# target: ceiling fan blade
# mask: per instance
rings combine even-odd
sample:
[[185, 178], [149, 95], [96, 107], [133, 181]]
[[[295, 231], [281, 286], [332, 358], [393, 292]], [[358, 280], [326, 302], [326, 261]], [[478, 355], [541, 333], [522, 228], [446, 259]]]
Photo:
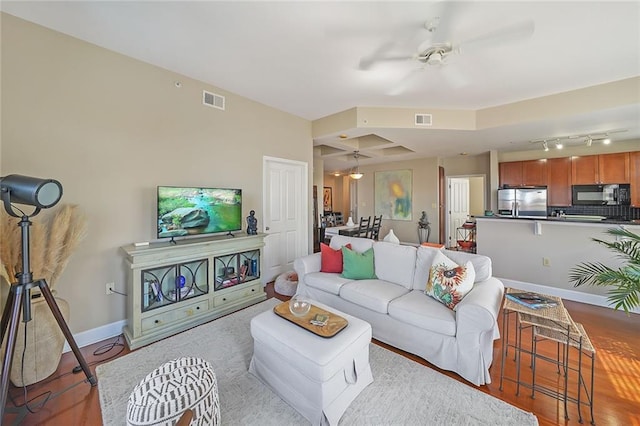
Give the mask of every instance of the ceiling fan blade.
[[378, 48], [370, 55], [361, 58], [359, 64], [359, 70], [369, 70], [378, 63], [383, 62], [390, 62], [397, 61], [410, 60], [414, 58], [414, 56], [409, 54], [393, 55], [387, 55], [386, 53], [391, 50], [396, 43], [391, 42], [387, 42]]
[[535, 30], [535, 25], [533, 20], [528, 20], [526, 21], [517, 23], [497, 29], [479, 36], [460, 43], [455, 46], [454, 49], [463, 52], [471, 51], [488, 47], [495, 47], [501, 44], [525, 39], [531, 37]]
[[[424, 50], [431, 44], [438, 44], [447, 42], [452, 39], [452, 32], [455, 22], [455, 18], [462, 3], [455, 1], [443, 1], [436, 3], [432, 14], [429, 18], [432, 22], [434, 18], [438, 18], [435, 30], [430, 30], [433, 34], [430, 40], [426, 40], [419, 46], [424, 48], [418, 50], [420, 51]], [[430, 23], [429, 19], [426, 23]]]

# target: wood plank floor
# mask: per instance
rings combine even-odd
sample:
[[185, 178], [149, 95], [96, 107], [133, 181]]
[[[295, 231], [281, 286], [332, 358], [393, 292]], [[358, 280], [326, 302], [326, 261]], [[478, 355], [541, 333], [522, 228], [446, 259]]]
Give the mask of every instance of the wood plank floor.
[[[596, 349], [594, 406], [596, 424], [601, 426], [616, 425], [640, 425], [640, 316], [579, 303], [566, 301], [565, 305], [575, 321], [583, 324]], [[6, 412], [1, 425], [9, 425], [19, 421], [23, 425], [101, 425], [101, 417], [97, 386], [92, 388], [85, 380], [84, 374], [71, 372], [77, 363], [72, 353], [66, 353], [63, 358], [57, 371], [50, 378], [26, 388], [26, 395], [32, 414], [24, 407], [25, 391], [21, 388], [10, 387]], [[521, 389], [519, 396], [515, 396], [515, 383], [505, 381], [503, 391], [499, 390], [501, 355], [501, 343], [499, 339], [494, 345], [494, 359], [491, 371], [492, 384], [475, 388], [527, 411], [533, 412], [538, 417], [540, 425], [579, 424], [576, 404], [569, 404], [569, 420], [565, 422], [563, 404], [547, 395], [537, 394], [533, 400], [528, 389]], [[96, 365], [129, 352], [124, 344], [124, 340], [121, 336], [82, 348], [83, 355], [94, 371]], [[541, 383], [552, 386], [563, 380], [557, 373], [556, 367], [546, 362], [538, 362], [536, 376]], [[505, 377], [515, 377], [515, 364], [511, 355], [505, 363]], [[386, 347], [431, 368], [435, 368], [422, 359], [381, 344]], [[555, 356], [556, 344], [544, 343], [541, 350], [551, 356]], [[267, 290], [268, 297], [288, 298], [274, 294], [273, 285], [268, 284]], [[590, 420], [588, 407], [582, 407], [584, 423], [588, 424]], [[454, 373], [438, 370], [450, 377], [468, 384]], [[527, 374], [528, 366], [521, 369]], [[523, 365], [528, 363], [527, 359], [523, 359]]]

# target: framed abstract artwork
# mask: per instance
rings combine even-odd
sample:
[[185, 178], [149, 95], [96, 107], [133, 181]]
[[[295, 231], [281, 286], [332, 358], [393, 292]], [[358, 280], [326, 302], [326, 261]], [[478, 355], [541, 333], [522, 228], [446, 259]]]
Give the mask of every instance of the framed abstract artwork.
[[323, 211], [326, 212], [330, 212], [333, 210], [332, 207], [332, 188], [330, 187], [324, 187], [323, 192]]
[[408, 221], [412, 220], [412, 170], [399, 170], [397, 171], [385, 171], [375, 172], [374, 193], [374, 214], [377, 216], [382, 215], [384, 219], [397, 220], [404, 220]]

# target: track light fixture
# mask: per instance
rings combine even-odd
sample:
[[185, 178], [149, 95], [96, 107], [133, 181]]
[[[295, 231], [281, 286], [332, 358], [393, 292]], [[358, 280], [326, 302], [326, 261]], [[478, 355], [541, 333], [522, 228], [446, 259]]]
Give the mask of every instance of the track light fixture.
[[352, 179], [358, 180], [362, 178], [364, 173], [360, 173], [359, 170], [358, 157], [359, 159], [359, 151], [354, 151], [354, 156], [356, 163], [356, 165], [354, 169], [353, 168], [349, 175]]
[[564, 141], [571, 147], [583, 144], [588, 147], [592, 146], [595, 141], [596, 144], [600, 143], [607, 145], [612, 143], [611, 134], [622, 133], [627, 132], [627, 129], [620, 129], [618, 130], [611, 130], [600, 132], [581, 134], [577, 134], [561, 136], [542, 139], [531, 140], [529, 143], [534, 144], [541, 144], [542, 148], [545, 152], [549, 150], [549, 144], [551, 143], [555, 144], [556, 149], [563, 149]]

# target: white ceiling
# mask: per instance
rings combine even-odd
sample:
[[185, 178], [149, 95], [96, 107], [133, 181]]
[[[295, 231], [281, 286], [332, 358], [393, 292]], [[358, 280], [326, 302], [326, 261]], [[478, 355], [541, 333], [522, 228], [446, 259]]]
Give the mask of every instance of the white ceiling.
[[[181, 1], [177, 2], [117, 1], [26, 2], [1, 1], [0, 7], [3, 11], [106, 48], [176, 72], [312, 121], [354, 107], [364, 106], [475, 110], [633, 77], [640, 76], [640, 2], [517, 1], [503, 2], [391, 2], [247, 2]], [[624, 129], [617, 139], [640, 139], [640, 104], [619, 108], [585, 113], [556, 123], [552, 120], [480, 131], [423, 131], [416, 129], [372, 129], [375, 134], [389, 140], [390, 146], [403, 146], [415, 152], [397, 157], [402, 160], [422, 156], [452, 156], [461, 152], [478, 153], [490, 150], [530, 150], [530, 140]], [[487, 43], [451, 55], [443, 67], [424, 66], [414, 60], [377, 63], [367, 71], [360, 68], [360, 61], [382, 50], [385, 55], [410, 55], [436, 41], [465, 42], [487, 34], [522, 22], [532, 22], [536, 30], [526, 38], [494, 37]], [[344, 155], [325, 158], [325, 171], [345, 167]], [[440, 16], [439, 28], [432, 34], [424, 28], [425, 21]], [[351, 137], [373, 132], [346, 128]], [[387, 161], [374, 155], [360, 163]], [[317, 145], [329, 142], [318, 139]]]

